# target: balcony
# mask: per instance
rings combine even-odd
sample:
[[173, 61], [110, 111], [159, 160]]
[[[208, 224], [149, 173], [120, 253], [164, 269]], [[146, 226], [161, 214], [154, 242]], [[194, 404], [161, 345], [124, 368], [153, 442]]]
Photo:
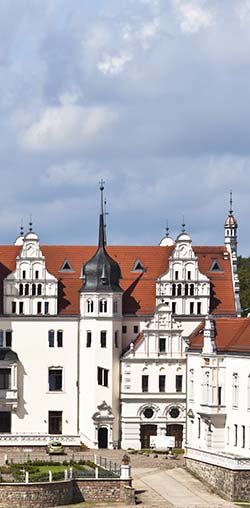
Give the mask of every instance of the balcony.
[[11, 407], [12, 409], [16, 409], [17, 408], [18, 400], [18, 391], [17, 389], [13, 389], [10, 388], [6, 389], [0, 389], [0, 407], [12, 406]]
[[210, 415], [226, 415], [226, 406], [224, 405], [213, 404], [203, 403], [204, 404], [200, 404], [201, 411], [200, 409], [199, 414], [205, 415], [203, 414]]

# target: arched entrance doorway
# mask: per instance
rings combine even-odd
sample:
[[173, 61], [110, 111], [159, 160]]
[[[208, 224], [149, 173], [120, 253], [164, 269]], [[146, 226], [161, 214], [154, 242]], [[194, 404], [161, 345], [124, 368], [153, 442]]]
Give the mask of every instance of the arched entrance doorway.
[[107, 427], [100, 427], [98, 430], [98, 448], [108, 448], [108, 431]]
[[157, 434], [157, 425], [149, 424], [144, 424], [146, 425], [141, 425], [141, 446], [143, 449], [147, 448], [146, 449], [150, 448], [150, 436], [156, 436]]
[[174, 436], [175, 438], [175, 446], [176, 448], [180, 448], [182, 447], [183, 433], [183, 425], [179, 424], [169, 424], [171, 425], [167, 425], [166, 431], [166, 435], [169, 436]]

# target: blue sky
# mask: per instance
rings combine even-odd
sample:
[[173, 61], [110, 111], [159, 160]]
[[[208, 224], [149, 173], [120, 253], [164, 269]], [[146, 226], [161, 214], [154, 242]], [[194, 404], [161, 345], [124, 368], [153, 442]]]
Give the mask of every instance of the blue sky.
[[95, 244], [97, 239], [97, 217], [99, 205], [98, 182], [102, 176], [106, 182], [108, 238], [110, 244], [157, 244], [164, 233], [167, 219], [174, 238], [180, 230], [183, 215], [194, 244], [223, 244], [223, 224], [228, 211], [229, 191], [233, 190], [235, 214], [239, 223], [239, 252], [247, 256], [250, 251], [248, 230], [250, 171], [250, 0], [94, 0], [87, 2], [80, 0], [0, 0], [0, 159], [1, 193], [0, 226], [1, 244], [14, 241], [22, 217], [27, 229], [30, 212], [42, 243], [77, 244]]

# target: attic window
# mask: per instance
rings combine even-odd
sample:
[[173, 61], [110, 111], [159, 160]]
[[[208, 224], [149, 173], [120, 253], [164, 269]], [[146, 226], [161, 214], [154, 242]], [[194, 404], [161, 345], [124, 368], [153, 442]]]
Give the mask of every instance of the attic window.
[[67, 259], [65, 259], [59, 271], [69, 272], [73, 272], [74, 271], [70, 263]]
[[132, 269], [133, 272], [142, 272], [146, 271], [145, 268], [142, 263], [139, 259], [137, 259], [134, 264], [134, 265]]
[[221, 268], [219, 263], [217, 259], [214, 259], [211, 266], [209, 271], [214, 272], [219, 272], [224, 271]]

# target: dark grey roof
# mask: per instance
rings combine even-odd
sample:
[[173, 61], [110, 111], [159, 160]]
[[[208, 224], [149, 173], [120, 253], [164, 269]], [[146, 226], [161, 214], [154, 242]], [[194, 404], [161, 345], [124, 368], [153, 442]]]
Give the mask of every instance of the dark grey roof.
[[99, 241], [97, 250], [95, 254], [83, 267], [83, 274], [84, 284], [80, 292], [122, 292], [119, 283], [121, 276], [121, 272], [119, 264], [114, 259], [110, 257], [105, 248], [105, 228], [104, 223], [103, 200], [102, 193], [101, 196], [101, 209], [99, 223]]
[[16, 362], [18, 361], [18, 356], [16, 352], [15, 352], [10, 348], [8, 348], [0, 347], [0, 361]]

